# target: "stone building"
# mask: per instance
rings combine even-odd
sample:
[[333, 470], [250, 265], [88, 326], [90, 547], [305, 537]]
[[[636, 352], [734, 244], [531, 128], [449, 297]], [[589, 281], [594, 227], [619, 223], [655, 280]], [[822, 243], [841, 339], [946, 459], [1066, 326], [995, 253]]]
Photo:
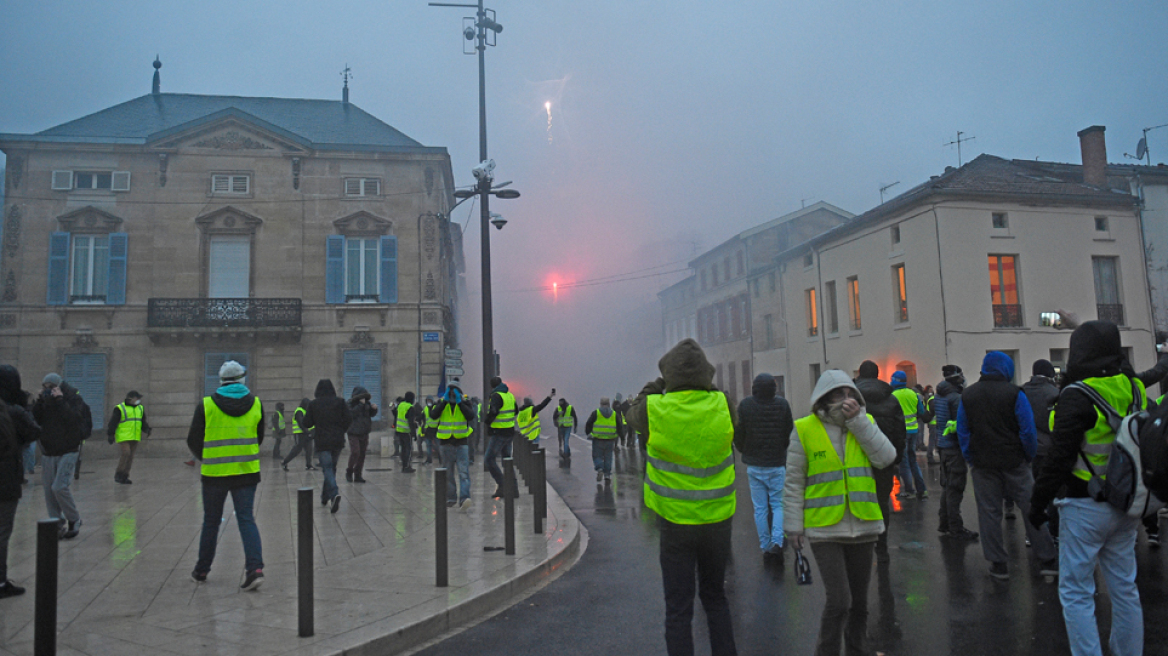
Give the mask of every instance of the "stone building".
[[32, 389], [48, 371], [57, 371], [81, 390], [100, 429], [130, 388], [142, 392], [154, 433], [146, 448], [155, 453], [182, 453], [186, 431], [198, 399], [213, 389], [221, 362], [234, 358], [248, 367], [248, 383], [270, 412], [280, 400], [289, 412], [326, 377], [346, 396], [355, 385], [366, 386], [383, 405], [410, 389], [433, 394], [441, 384], [443, 347], [457, 347], [456, 292], [463, 268], [461, 232], [447, 221], [453, 184], [450, 159], [444, 147], [426, 147], [349, 102], [347, 86], [341, 101], [217, 96], [161, 93], [156, 71], [153, 93], [34, 134], [0, 134], [0, 149], [8, 156], [0, 271], [0, 361], [17, 364]]

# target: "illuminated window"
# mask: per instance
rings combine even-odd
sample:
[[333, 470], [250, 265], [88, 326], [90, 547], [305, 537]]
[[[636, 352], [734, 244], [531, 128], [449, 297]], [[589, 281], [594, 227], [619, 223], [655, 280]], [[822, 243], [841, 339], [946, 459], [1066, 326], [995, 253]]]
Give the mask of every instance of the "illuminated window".
[[895, 302], [895, 321], [898, 323], [908, 323], [909, 317], [907, 303], [907, 293], [905, 269], [904, 264], [899, 264], [892, 267], [892, 281], [894, 289]]
[[816, 298], [816, 291], [813, 287], [805, 291], [806, 310], [808, 334], [809, 337], [817, 336], [819, 332]]
[[1024, 325], [1019, 297], [1019, 288], [1017, 273], [1017, 257], [1013, 255], [988, 255], [988, 263], [991, 294], [995, 327], [1019, 327]]
[[859, 297], [858, 284], [858, 277], [854, 276], [847, 279], [847, 285], [849, 309], [850, 330], [857, 331], [861, 329], [861, 318]]

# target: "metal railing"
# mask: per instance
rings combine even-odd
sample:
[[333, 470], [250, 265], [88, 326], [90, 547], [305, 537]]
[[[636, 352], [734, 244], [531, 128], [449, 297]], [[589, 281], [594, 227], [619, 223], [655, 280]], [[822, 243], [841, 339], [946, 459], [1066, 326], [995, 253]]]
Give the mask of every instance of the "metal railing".
[[301, 298], [241, 298], [217, 299], [203, 298], [150, 298], [148, 304], [147, 327], [152, 328], [162, 328], [295, 327], [301, 326]]
[[1023, 327], [1023, 320], [1022, 309], [1020, 304], [993, 304], [993, 310], [994, 328], [1017, 327]]
[[1118, 325], [1124, 325], [1124, 313], [1122, 304], [1097, 304], [1097, 317], [1099, 320], [1108, 321]]

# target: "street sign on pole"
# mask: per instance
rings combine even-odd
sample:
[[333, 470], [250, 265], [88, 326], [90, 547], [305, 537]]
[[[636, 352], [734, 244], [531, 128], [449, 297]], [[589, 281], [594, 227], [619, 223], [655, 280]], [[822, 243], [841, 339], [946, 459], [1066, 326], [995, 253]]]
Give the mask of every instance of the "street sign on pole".
[[446, 348], [444, 351], [444, 356], [447, 358], [462, 358], [463, 353], [461, 349], [450, 348]]
[[463, 363], [462, 359], [446, 359], [443, 364], [448, 368], [458, 368], [462, 367]]
[[464, 370], [460, 367], [448, 367], [445, 372], [447, 376], [452, 377], [459, 377], [465, 375]]

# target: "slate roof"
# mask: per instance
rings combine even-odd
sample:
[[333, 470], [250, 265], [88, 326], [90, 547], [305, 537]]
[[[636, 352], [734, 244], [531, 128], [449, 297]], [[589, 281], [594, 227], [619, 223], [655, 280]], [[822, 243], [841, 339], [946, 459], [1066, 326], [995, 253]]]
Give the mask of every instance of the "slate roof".
[[309, 148], [355, 150], [445, 152], [444, 148], [426, 147], [353, 104], [340, 101], [163, 93], [156, 96], [146, 95], [31, 135], [0, 135], [4, 139], [63, 142], [110, 143], [148, 143], [230, 115], [253, 122]]

